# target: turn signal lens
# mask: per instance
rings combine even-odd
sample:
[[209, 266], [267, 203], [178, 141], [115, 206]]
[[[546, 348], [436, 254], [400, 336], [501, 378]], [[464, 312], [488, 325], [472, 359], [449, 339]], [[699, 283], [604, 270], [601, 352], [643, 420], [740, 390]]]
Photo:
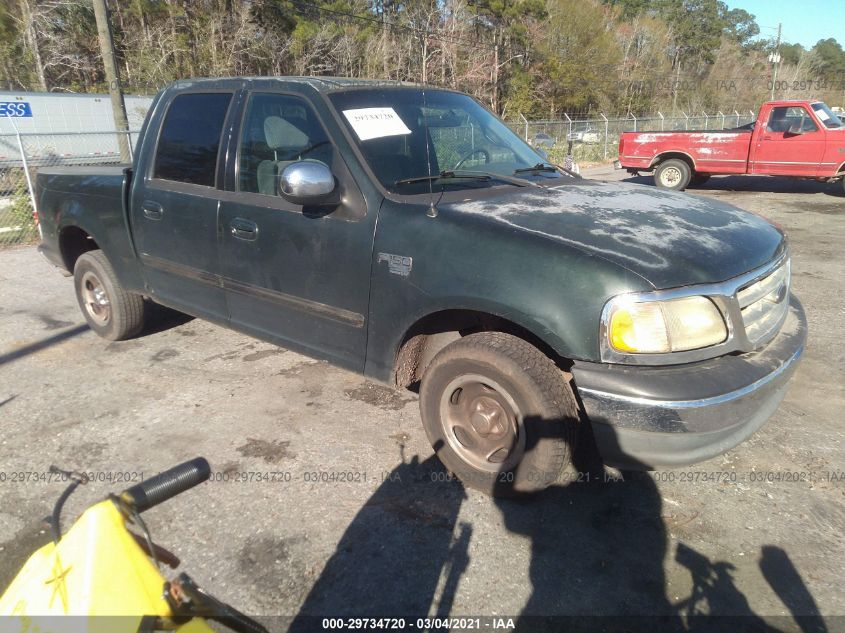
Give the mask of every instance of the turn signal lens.
[[670, 300], [637, 302], [627, 301], [623, 298], [615, 305], [611, 306], [607, 333], [610, 345], [614, 350], [624, 353], [662, 353], [691, 350], [718, 344], [727, 339], [727, 329], [720, 311], [711, 300], [702, 295]]
[[658, 302], [643, 302], [621, 306], [612, 313], [609, 332], [611, 346], [618, 351], [632, 353], [657, 353], [670, 351], [669, 341], [664, 319]]

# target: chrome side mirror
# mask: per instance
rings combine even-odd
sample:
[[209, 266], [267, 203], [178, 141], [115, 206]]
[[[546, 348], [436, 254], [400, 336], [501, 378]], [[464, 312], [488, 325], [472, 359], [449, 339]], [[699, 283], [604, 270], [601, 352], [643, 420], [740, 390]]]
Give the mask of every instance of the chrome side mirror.
[[336, 203], [340, 200], [337, 195], [335, 179], [330, 169], [325, 163], [315, 160], [303, 160], [292, 163], [284, 168], [279, 177], [279, 195], [292, 203], [305, 206]]

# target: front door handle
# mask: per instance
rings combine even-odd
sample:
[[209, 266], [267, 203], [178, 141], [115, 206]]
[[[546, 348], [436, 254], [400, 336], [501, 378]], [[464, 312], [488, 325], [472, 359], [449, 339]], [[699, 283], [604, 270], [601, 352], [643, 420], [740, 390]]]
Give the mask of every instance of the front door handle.
[[233, 237], [243, 240], [250, 241], [256, 240], [258, 235], [258, 227], [256, 223], [242, 218], [235, 218], [230, 223], [230, 231]]
[[155, 202], [149, 201], [144, 201], [142, 204], [142, 208], [144, 216], [149, 219], [154, 220], [161, 220], [163, 216], [163, 209], [161, 205]]

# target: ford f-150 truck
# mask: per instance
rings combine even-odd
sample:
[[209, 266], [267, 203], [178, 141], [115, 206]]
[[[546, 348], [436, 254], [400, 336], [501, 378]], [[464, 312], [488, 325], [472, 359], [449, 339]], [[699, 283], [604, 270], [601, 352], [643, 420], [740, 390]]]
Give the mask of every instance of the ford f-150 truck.
[[550, 164], [473, 98], [458, 92], [410, 85], [320, 78], [245, 78], [178, 81], [158, 94], [148, 114], [132, 166], [41, 169], [36, 182], [45, 256], [73, 277], [80, 308], [92, 329], [109, 340], [124, 339], [141, 333], [147, 302], [155, 302], [330, 362], [392, 385], [418, 390], [423, 427], [443, 463], [467, 484], [494, 493], [530, 492], [558, 481], [571, 462], [580, 424], [589, 424], [605, 462], [626, 467], [653, 468], [689, 464], [725, 452], [759, 428], [777, 408], [804, 347], [807, 328], [802, 306], [790, 292], [790, 254], [784, 232], [760, 217], [719, 202], [649, 187], [582, 180]]
[[845, 123], [824, 103], [813, 101], [772, 101], [763, 105], [755, 122], [733, 130], [707, 131], [626, 132], [620, 136], [618, 166], [634, 174], [653, 171], [655, 184], [661, 188], [679, 190], [704, 183], [712, 175], [748, 174], [801, 177], [835, 181], [845, 188]]

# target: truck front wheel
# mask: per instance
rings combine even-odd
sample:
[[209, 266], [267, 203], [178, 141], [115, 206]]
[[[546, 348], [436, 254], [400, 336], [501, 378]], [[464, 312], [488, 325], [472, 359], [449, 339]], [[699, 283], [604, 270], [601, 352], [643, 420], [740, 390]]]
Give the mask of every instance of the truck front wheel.
[[144, 326], [144, 301], [141, 295], [125, 291], [118, 280], [110, 263], [101, 250], [92, 250], [81, 255], [77, 260], [74, 267], [74, 285], [80, 309], [89, 325], [99, 336], [112, 341], [121, 340], [137, 335]]
[[464, 337], [448, 345], [434, 357], [421, 380], [420, 403], [422, 421], [429, 439], [442, 463], [466, 485], [496, 496], [509, 496], [540, 491], [556, 481], [571, 460], [578, 430], [579, 410], [572, 389], [559, 368], [542, 352], [527, 342], [512, 335], [495, 332], [482, 332]]
[[678, 159], [669, 159], [659, 164], [655, 170], [654, 175], [654, 180], [656, 185], [661, 188], [679, 191], [683, 191], [690, 183], [692, 172], [689, 165], [685, 161]]

